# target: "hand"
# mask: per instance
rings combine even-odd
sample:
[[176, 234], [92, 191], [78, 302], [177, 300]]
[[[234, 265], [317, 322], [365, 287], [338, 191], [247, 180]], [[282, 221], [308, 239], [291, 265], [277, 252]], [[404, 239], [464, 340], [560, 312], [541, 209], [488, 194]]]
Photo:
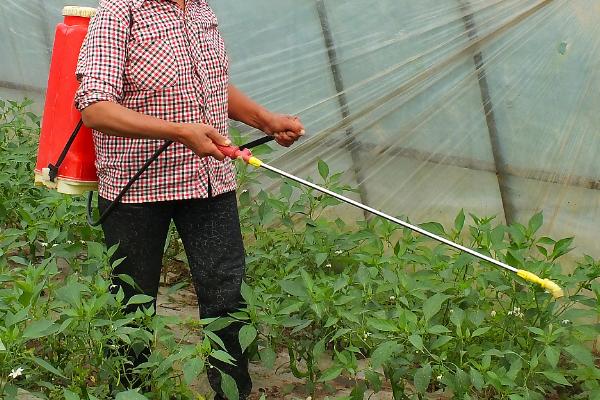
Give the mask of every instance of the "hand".
[[285, 147], [289, 147], [301, 137], [305, 134], [305, 129], [298, 116], [283, 115], [270, 113], [265, 119], [263, 131], [269, 135], [273, 135], [277, 143]]
[[212, 126], [204, 124], [198, 124], [184, 123], [178, 125], [177, 141], [189, 148], [200, 157], [211, 156], [220, 161], [224, 161], [225, 157], [218, 149], [215, 145], [227, 146], [231, 145], [231, 141], [222, 135]]

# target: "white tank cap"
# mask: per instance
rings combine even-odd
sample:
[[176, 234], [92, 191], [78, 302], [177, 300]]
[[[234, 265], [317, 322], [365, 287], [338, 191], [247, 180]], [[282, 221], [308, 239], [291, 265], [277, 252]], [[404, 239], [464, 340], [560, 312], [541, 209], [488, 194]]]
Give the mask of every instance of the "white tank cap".
[[92, 18], [96, 13], [96, 9], [91, 7], [68, 6], [67, 6], [63, 8], [62, 13], [63, 16], [75, 16], [79, 17]]

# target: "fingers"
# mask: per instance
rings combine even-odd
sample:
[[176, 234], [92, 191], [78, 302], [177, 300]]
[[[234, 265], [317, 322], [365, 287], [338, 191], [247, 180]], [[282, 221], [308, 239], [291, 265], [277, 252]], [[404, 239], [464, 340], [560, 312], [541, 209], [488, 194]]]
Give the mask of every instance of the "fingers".
[[288, 132], [283, 132], [275, 134], [275, 139], [277, 143], [285, 147], [288, 147], [292, 145], [301, 135], [297, 134], [293, 132], [287, 131]]
[[207, 146], [207, 147], [206, 151], [208, 156], [211, 156], [219, 161], [221, 161], [225, 160], [226, 156], [220, 151], [214, 143], [215, 142], [210, 142]]
[[224, 146], [228, 146], [231, 145], [231, 141], [222, 135], [215, 129], [211, 127], [206, 133], [206, 136], [214, 143], [218, 145]]

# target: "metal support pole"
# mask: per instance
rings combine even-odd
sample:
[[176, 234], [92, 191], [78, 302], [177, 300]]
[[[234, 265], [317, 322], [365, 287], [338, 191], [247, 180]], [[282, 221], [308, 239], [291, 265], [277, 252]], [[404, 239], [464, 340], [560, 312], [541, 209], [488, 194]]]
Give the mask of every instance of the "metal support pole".
[[[516, 210], [511, 201], [507, 181], [507, 161], [503, 154], [494, 110], [489, 88], [484, 58], [480, 46], [476, 44], [473, 48], [474, 53], [473, 58], [477, 75], [481, 98], [493, 156], [496, 173], [506, 224], [510, 225], [515, 219]], [[469, 40], [473, 43], [479, 43], [478, 31], [469, 0], [458, 0], [463, 17], [462, 17]]]
[[[324, 41], [326, 47], [333, 80], [343, 121], [350, 117], [350, 111], [345, 91], [345, 87], [340, 69], [334, 40], [331, 31], [328, 17], [326, 7], [323, 0], [316, 0], [316, 5], [319, 18]], [[354, 130], [353, 126], [349, 124], [345, 130], [347, 138], [343, 146], [349, 146], [353, 171], [357, 182], [359, 195], [362, 203], [368, 204], [368, 195], [363, 184], [364, 178], [360, 167], [361, 163], [360, 158], [360, 144], [354, 140]], [[369, 214], [365, 211], [365, 217], [368, 218]]]

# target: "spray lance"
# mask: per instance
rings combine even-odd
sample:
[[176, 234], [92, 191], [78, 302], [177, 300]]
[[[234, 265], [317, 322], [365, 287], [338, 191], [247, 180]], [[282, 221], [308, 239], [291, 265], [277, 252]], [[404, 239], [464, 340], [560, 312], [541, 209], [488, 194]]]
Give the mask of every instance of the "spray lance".
[[[313, 183], [295, 176], [270, 165], [253, 156], [249, 148], [254, 146], [247, 145], [242, 147], [230, 146], [217, 146], [224, 155], [232, 159], [240, 159], [248, 164], [257, 168], [262, 168], [330, 196], [338, 200], [363, 210], [418, 233], [442, 243], [460, 251], [471, 255], [517, 275], [527, 281], [540, 286], [548, 292], [556, 299], [563, 297], [564, 293], [560, 286], [548, 279], [543, 279], [529, 271], [515, 268], [507, 264], [480, 253], [474, 250], [451, 241], [412, 224], [391, 216], [373, 208]], [[265, 143], [273, 138], [265, 138], [260, 139], [261, 143]]]

